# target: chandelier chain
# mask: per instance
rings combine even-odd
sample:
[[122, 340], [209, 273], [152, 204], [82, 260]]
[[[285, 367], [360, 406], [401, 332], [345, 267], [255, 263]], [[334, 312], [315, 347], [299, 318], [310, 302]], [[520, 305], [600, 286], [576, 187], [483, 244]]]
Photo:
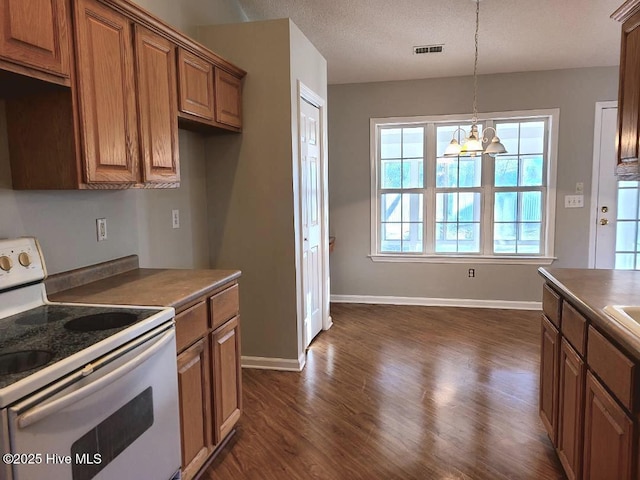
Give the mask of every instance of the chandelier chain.
[[477, 118], [478, 114], [477, 107], [477, 75], [478, 53], [478, 43], [479, 21], [479, 0], [476, 0], [476, 17], [475, 40], [475, 47], [474, 70], [473, 72], [474, 82], [473, 112], [472, 123], [475, 124], [477, 123]]

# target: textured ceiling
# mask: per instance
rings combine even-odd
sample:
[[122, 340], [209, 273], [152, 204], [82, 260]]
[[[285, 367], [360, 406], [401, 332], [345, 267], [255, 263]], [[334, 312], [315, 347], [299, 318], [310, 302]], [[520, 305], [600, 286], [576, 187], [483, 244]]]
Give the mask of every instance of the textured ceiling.
[[[261, 20], [290, 17], [328, 61], [329, 83], [352, 83], [468, 75], [472, 74], [475, 19], [475, 0], [238, 0], [249, 20]], [[620, 24], [609, 18], [623, 0], [481, 0], [480, 6], [479, 59], [478, 70], [480, 74], [616, 65], [619, 61]], [[427, 44], [445, 44], [442, 54], [413, 55], [412, 47]]]

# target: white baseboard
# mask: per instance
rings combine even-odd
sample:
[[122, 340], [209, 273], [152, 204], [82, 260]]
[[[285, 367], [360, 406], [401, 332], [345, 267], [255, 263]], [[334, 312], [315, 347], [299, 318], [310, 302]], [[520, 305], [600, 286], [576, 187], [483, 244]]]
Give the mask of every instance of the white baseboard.
[[284, 371], [290, 371], [301, 372], [306, 363], [306, 354], [303, 352], [298, 359], [290, 359], [267, 357], [241, 356], [241, 362], [242, 368], [262, 369]]
[[519, 310], [542, 310], [542, 302], [525, 301], [490, 300], [470, 299], [440, 298], [408, 297], [382, 296], [347, 295], [331, 295], [331, 303], [352, 303], [375, 304], [400, 305], [425, 306], [446, 306], [474, 308], [514, 309]]

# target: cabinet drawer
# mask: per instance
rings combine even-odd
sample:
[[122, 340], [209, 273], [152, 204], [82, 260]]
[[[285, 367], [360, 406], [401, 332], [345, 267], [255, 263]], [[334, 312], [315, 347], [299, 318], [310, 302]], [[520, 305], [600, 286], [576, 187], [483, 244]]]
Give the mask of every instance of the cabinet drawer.
[[561, 309], [562, 302], [560, 296], [546, 284], [545, 284], [543, 288], [543, 312], [547, 317], [556, 327], [560, 327]]
[[587, 330], [586, 332], [587, 324], [586, 319], [567, 302], [563, 302], [562, 307], [562, 326], [561, 330], [563, 335], [581, 356], [584, 356], [586, 348]]
[[622, 404], [630, 410], [633, 410], [635, 399], [634, 391], [635, 369], [634, 363], [622, 353], [602, 335], [590, 326], [588, 334], [588, 357], [587, 362], [589, 366], [600, 378], [603, 382]]
[[235, 316], [239, 314], [239, 290], [237, 284], [215, 295], [210, 298], [212, 329], [216, 328]]
[[179, 352], [191, 344], [198, 339], [204, 337], [207, 333], [208, 329], [207, 314], [207, 306], [204, 300], [181, 313], [176, 316], [176, 339], [177, 351]]

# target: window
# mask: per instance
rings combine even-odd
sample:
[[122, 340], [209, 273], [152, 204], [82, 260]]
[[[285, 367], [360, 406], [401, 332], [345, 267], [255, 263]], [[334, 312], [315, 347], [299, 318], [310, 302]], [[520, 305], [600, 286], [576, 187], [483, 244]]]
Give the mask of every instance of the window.
[[488, 155], [445, 157], [443, 153], [454, 135], [460, 143], [471, 128], [471, 122], [456, 121], [453, 117], [434, 117], [371, 119], [372, 180], [372, 258], [376, 260], [399, 261], [467, 261], [471, 257], [484, 261], [509, 261], [517, 263], [551, 263], [553, 252], [553, 221], [555, 205], [555, 156], [558, 110], [486, 115], [477, 122], [481, 136], [484, 128], [494, 128], [508, 152], [492, 158]]
[[615, 269], [640, 270], [640, 181], [626, 181], [622, 180], [618, 182], [618, 200], [616, 230], [615, 263]]

